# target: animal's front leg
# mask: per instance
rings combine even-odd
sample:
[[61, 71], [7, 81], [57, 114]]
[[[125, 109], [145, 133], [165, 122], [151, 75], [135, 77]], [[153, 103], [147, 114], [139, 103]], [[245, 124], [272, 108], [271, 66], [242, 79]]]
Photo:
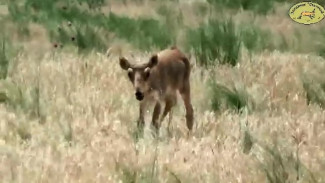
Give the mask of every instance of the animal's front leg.
[[161, 111], [161, 106], [160, 102], [157, 102], [154, 108], [152, 119], [152, 123], [155, 128], [158, 132], [159, 129], [159, 125], [160, 125], [158, 122]]
[[137, 126], [139, 129], [143, 129], [143, 128], [145, 124], [144, 117], [146, 108], [146, 104], [144, 101], [140, 103], [139, 110], [139, 117], [137, 122]]

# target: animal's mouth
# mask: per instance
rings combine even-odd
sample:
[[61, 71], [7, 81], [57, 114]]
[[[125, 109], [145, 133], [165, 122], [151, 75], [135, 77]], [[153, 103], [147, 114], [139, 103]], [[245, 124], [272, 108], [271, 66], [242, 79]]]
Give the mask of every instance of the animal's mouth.
[[139, 92], [136, 92], [135, 95], [137, 100], [141, 101], [141, 99], [142, 101], [144, 97], [143, 93]]

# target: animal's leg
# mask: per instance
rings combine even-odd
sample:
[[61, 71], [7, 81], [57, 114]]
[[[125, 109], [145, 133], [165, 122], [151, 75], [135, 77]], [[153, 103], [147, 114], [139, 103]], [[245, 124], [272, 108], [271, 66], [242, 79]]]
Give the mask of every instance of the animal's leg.
[[158, 121], [161, 111], [161, 105], [159, 101], [158, 100], [154, 108], [152, 119], [152, 123], [156, 130], [158, 131], [159, 129], [159, 125]]
[[143, 129], [143, 128], [145, 124], [144, 118], [146, 107], [147, 106], [146, 101], [145, 103], [144, 101], [140, 103], [139, 112], [139, 117], [137, 122], [137, 126], [139, 129]]
[[176, 103], [176, 98], [175, 96], [171, 96], [166, 99], [166, 103], [164, 111], [160, 120], [161, 123], [165, 118], [168, 113], [170, 113], [170, 112], [172, 108]]
[[169, 112], [169, 117], [168, 124], [167, 128], [168, 136], [171, 136], [172, 135], [170, 127], [172, 119], [173, 112], [171, 109]]
[[160, 121], [161, 123], [165, 118], [168, 113], [169, 113], [168, 127], [167, 128], [169, 135], [170, 133], [170, 126], [172, 118], [172, 110], [171, 110], [176, 103], [177, 97], [176, 99], [176, 94], [175, 96], [171, 96], [166, 99], [166, 105]]
[[182, 98], [183, 99], [186, 111], [186, 120], [187, 126], [190, 132], [191, 130], [192, 132], [193, 124], [193, 118], [194, 114], [193, 109], [191, 102], [191, 98], [190, 93], [191, 95], [190, 89], [190, 85], [189, 81], [186, 81], [184, 84], [183, 88], [180, 91]]
[[168, 128], [169, 130], [172, 119], [173, 115], [173, 111], [171, 110], [170, 109], [169, 116], [168, 124]]

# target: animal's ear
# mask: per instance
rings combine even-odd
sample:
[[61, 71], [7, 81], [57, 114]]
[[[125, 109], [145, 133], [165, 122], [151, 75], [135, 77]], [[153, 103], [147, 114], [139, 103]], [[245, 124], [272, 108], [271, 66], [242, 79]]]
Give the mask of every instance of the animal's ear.
[[120, 57], [119, 60], [120, 67], [124, 70], [128, 70], [126, 69], [130, 68], [130, 64], [128, 60], [124, 57]]
[[156, 64], [157, 66], [158, 60], [158, 55], [157, 54], [153, 54], [155, 55], [151, 56], [150, 61], [149, 59], [148, 67], [151, 68], [155, 66]]

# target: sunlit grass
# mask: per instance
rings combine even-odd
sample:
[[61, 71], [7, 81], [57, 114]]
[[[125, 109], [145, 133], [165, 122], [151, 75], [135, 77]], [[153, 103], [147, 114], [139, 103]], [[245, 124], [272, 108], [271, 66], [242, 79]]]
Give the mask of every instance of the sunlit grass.
[[[279, 14], [249, 18], [240, 15], [248, 12], [239, 12], [228, 25], [221, 20], [219, 32], [208, 24], [197, 23], [210, 15], [203, 1], [195, 16], [190, 5], [183, 9], [189, 16], [185, 16], [178, 9], [183, 2], [170, 1], [164, 6], [156, 2], [147, 1], [125, 2], [128, 6], [126, 15], [106, 13], [106, 17], [87, 24], [87, 26], [100, 25], [110, 29], [110, 34], [103, 33], [103, 29], [81, 28], [75, 22], [87, 20], [85, 15], [79, 17], [70, 28], [63, 27], [64, 33], [51, 32], [57, 29], [57, 17], [79, 16], [77, 9], [52, 17], [54, 21], [41, 24], [31, 23], [17, 12], [13, 18], [17, 24], [6, 18], [5, 34], [12, 42], [5, 41], [0, 47], [0, 65], [3, 76], [0, 81], [0, 182], [84, 182], [245, 182], [324, 182], [325, 163], [323, 162], [325, 149], [324, 132], [324, 82], [324, 59], [309, 53], [315, 43], [291, 33], [293, 26]], [[146, 113], [147, 125], [142, 135], [137, 132], [138, 104], [134, 96], [131, 84], [118, 64], [118, 57], [122, 54], [137, 61], [146, 61], [152, 53], [148, 50], [162, 49], [175, 42], [174, 38], [181, 39], [180, 47], [186, 47], [187, 29], [217, 32], [213, 40], [203, 36], [210, 44], [206, 47], [192, 34], [193, 42], [191, 46], [197, 49], [195, 54], [187, 52], [193, 64], [191, 75], [191, 89], [195, 120], [194, 129], [192, 136], [187, 136], [184, 105], [181, 99], [173, 110], [173, 120], [171, 126], [171, 134], [167, 133], [167, 120], [163, 122], [158, 139], [154, 138], [149, 127], [152, 113], [152, 109]], [[215, 46], [232, 56], [227, 65], [216, 63], [205, 68], [197, 64], [205, 60], [199, 57], [213, 55]], [[51, 42], [70, 42], [71, 36], [76, 35], [75, 27], [80, 28], [77, 41], [70, 43], [76, 45], [77, 50], [68, 46], [54, 48]], [[134, 17], [134, 10], [142, 10], [142, 14], [158, 13], [158, 19], [154, 14], [147, 19], [142, 17]], [[84, 1], [94, 9], [90, 15], [100, 12], [94, 8], [101, 3], [100, 1]], [[123, 3], [112, 2], [113, 9], [117, 10]], [[297, 26], [302, 33], [309, 33], [309, 28]], [[102, 53], [112, 44], [111, 51], [108, 57]], [[15, 46], [24, 45], [24, 50], [18, 52]], [[305, 51], [305, 54], [289, 53], [294, 50]], [[29, 40], [24, 38], [24, 30], [28, 29]], [[314, 34], [318, 36], [318, 26], [313, 26]], [[226, 40], [234, 40], [234, 45], [225, 44]], [[249, 22], [245, 27], [241, 26], [242, 19]], [[214, 42], [220, 35], [224, 36], [220, 42]], [[47, 20], [35, 15], [34, 20]], [[285, 40], [281, 40], [281, 34], [275, 34], [282, 31]], [[89, 50], [84, 54], [78, 54], [84, 49]], [[38, 0], [29, 0], [29, 2], [46, 2]], [[270, 27], [270, 31], [264, 32], [265, 27]], [[111, 20], [102, 25], [105, 18]], [[299, 44], [293, 47], [292, 40]], [[244, 46], [237, 48], [239, 41]], [[67, 26], [68, 21], [59, 25]], [[208, 27], [195, 27], [206, 24]], [[305, 49], [305, 42], [310, 46]], [[205, 50], [212, 51], [205, 55]], [[196, 26], [188, 26], [196, 22]], [[226, 29], [225, 34], [219, 33]], [[50, 26], [50, 36], [47, 31]]]
[[[41, 124], [37, 116], [28, 114], [5, 103], [1, 104], [1, 162], [6, 168], [1, 167], [1, 178], [4, 182], [26, 180], [46, 182], [87, 182], [91, 181], [102, 182], [116, 182], [123, 179], [125, 183], [133, 180], [150, 182], [154, 180], [162, 181], [211, 182], [249, 181], [262, 182], [279, 178], [294, 181], [297, 173], [290, 153], [295, 153], [295, 146], [291, 140], [294, 129], [298, 129], [306, 134], [305, 143], [299, 150], [299, 163], [302, 164], [299, 173], [300, 180], [323, 180], [321, 161], [323, 149], [322, 133], [324, 112], [315, 105], [307, 106], [305, 99], [300, 93], [305, 91], [298, 83], [277, 88], [275, 84], [269, 81], [273, 68], [280, 64], [290, 70], [293, 77], [299, 77], [296, 62], [307, 67], [308, 63], [305, 56], [284, 55], [273, 53], [266, 55], [253, 55], [254, 63], [243, 61], [241, 68], [217, 67], [215, 79], [227, 87], [232, 78], [242, 78], [236, 81], [245, 85], [248, 93], [257, 101], [256, 107], [261, 109], [247, 113], [221, 112], [214, 114], [207, 105], [210, 98], [201, 94], [208, 93], [209, 86], [201, 80], [208, 80], [210, 75], [201, 75], [200, 68], [195, 66], [191, 77], [193, 104], [196, 112], [194, 136], [189, 139], [186, 135], [186, 128], [183, 105], [180, 100], [174, 114], [172, 127], [173, 135], [169, 137], [161, 133], [161, 138], [157, 143], [147, 128], [143, 137], [135, 139], [133, 133], [136, 127], [135, 121], [138, 114], [137, 103], [132, 94], [131, 86], [124, 72], [121, 71], [117, 63], [118, 56], [111, 55], [109, 58], [93, 53], [85, 57], [79, 57], [72, 53], [58, 53], [56, 57], [46, 54], [39, 63], [32, 59], [32, 55], [18, 58], [17, 69], [21, 71], [14, 73], [10, 81], [30, 92], [38, 77], [39, 81], [39, 98], [42, 102], [43, 120]], [[242, 146], [250, 137], [242, 130], [243, 124], [253, 138], [251, 147]], [[285, 72], [280, 71], [275, 77], [285, 83], [290, 81]], [[20, 100], [27, 102], [33, 101], [31, 94]], [[282, 94], [284, 88], [291, 92], [289, 98]], [[168, 124], [164, 123], [161, 132], [165, 131]], [[284, 164], [278, 164], [280, 159], [271, 159], [279, 156]], [[85, 60], [92, 60], [85, 68]], [[150, 123], [150, 112], [145, 119]], [[274, 142], [278, 144], [277, 149], [273, 149]], [[282, 171], [274, 166], [284, 166]], [[306, 72], [314, 72], [311, 66]], [[39, 78], [37, 72], [38, 63], [40, 70]], [[292, 87], [301, 88], [293, 91]], [[321, 148], [314, 148], [316, 143]], [[285, 102], [287, 107], [281, 109]], [[140, 59], [145, 56], [135, 56]], [[273, 62], [274, 58], [280, 62]], [[274, 150], [277, 154], [271, 155]], [[299, 98], [293, 98], [297, 94]], [[264, 99], [264, 103], [258, 102]], [[306, 121], [309, 125], [304, 125]]]

